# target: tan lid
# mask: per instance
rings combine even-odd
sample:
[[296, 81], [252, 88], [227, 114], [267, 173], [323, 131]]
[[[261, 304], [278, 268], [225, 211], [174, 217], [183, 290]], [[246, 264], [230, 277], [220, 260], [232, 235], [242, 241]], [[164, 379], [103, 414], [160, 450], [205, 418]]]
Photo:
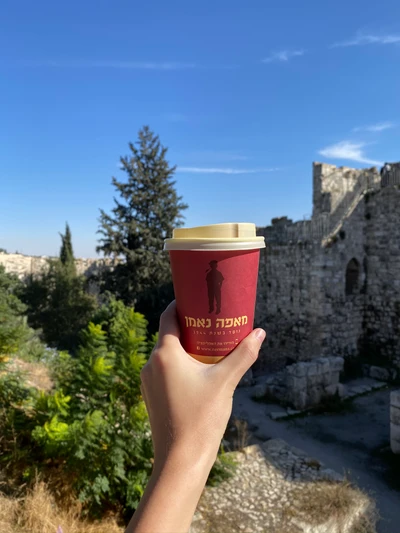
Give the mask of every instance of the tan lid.
[[178, 228], [173, 231], [173, 237], [165, 240], [164, 250], [240, 250], [259, 249], [265, 247], [265, 241], [264, 237], [256, 236], [256, 226], [252, 223], [225, 223], [189, 228]]

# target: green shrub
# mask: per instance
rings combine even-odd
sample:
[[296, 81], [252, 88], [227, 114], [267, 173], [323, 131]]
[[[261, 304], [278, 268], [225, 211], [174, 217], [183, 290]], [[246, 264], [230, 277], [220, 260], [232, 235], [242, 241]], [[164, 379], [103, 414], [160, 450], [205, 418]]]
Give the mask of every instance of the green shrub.
[[222, 482], [227, 480], [233, 476], [236, 470], [237, 464], [234, 458], [232, 453], [226, 453], [222, 445], [221, 446], [220, 451], [211, 471], [207, 481], [207, 485], [212, 486], [216, 486]]
[[[33, 483], [38, 474], [52, 486], [58, 481], [58, 490], [71, 490], [83, 503], [86, 511], [94, 515], [100, 515], [109, 509], [121, 511], [129, 516], [136, 507], [146, 487], [153, 465], [153, 453], [149, 420], [140, 390], [140, 372], [157, 340], [156, 336], [148, 339], [146, 318], [112, 297], [108, 303], [98, 310], [89, 325], [81, 332], [79, 347], [74, 357], [66, 352], [47, 352], [47, 360], [54, 386], [53, 390], [46, 392], [28, 388], [17, 373], [11, 371], [6, 357], [0, 358], [0, 469], [15, 486]], [[209, 483], [215, 484], [229, 477], [235, 468], [231, 456], [221, 453], [210, 475]]]
[[16, 295], [17, 290], [20, 288], [21, 284], [17, 277], [6, 273], [4, 267], [0, 264], [0, 354], [12, 354], [17, 352], [24, 343], [28, 340], [31, 335], [31, 331], [27, 324], [26, 319], [23, 315], [26, 311], [26, 307]]
[[147, 413], [140, 392], [140, 372], [148, 357], [147, 326], [145, 318], [120, 302], [113, 300], [107, 306], [102, 308], [95, 319], [98, 323], [91, 322], [81, 335], [81, 344], [74, 359], [64, 352], [52, 362], [52, 369], [57, 387], [51, 395], [42, 394], [37, 398], [34, 406], [35, 418], [38, 423], [32, 433], [33, 440], [40, 446], [44, 461], [51, 460], [63, 465], [67, 477], [74, 480], [73, 484], [81, 501], [92, 511], [99, 511], [104, 505], [117, 507], [121, 505], [126, 509], [134, 509], [142, 494], [152, 467], [152, 447]]

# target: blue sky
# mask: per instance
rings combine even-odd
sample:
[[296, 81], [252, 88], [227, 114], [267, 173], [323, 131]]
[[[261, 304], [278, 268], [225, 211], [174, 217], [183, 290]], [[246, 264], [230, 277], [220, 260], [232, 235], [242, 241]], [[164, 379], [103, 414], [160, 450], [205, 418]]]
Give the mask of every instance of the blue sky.
[[128, 141], [135, 141], [141, 125], [148, 124], [169, 148], [170, 163], [178, 165], [176, 188], [190, 206], [185, 215], [187, 225], [234, 221], [253, 221], [259, 225], [269, 225], [271, 217], [287, 215], [295, 220], [311, 213], [311, 165], [314, 160], [361, 168], [400, 159], [400, 3], [395, 0], [338, 0], [334, 2], [284, 0], [279, 2], [223, 0], [196, 2], [150, 0], [138, 3], [126, 0], [71, 0], [67, 2], [2, 0], [0, 14], [0, 247], [28, 254], [47, 255], [59, 253], [59, 234], [67, 220], [72, 230], [76, 256], [95, 257], [99, 209], [110, 210], [114, 193], [110, 177], [124, 177], [118, 168], [119, 156], [128, 154]]

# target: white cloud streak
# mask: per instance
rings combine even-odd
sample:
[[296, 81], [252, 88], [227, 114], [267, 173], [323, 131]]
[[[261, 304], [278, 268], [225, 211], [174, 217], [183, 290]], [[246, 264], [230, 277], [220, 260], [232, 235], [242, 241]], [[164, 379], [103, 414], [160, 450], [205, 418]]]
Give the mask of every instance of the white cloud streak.
[[301, 49], [297, 49], [299, 50], [283, 50], [271, 53], [270, 55], [262, 60], [263, 63], [282, 62], [287, 62], [291, 59], [295, 57], [303, 56], [305, 54], [305, 50]]
[[357, 127], [352, 130], [355, 132], [381, 132], [386, 130], [389, 129], [395, 128], [396, 126], [397, 125], [393, 123], [388, 121], [386, 122], [382, 122], [367, 126]]
[[375, 160], [369, 159], [364, 152], [365, 143], [344, 140], [320, 150], [318, 154], [331, 159], [338, 159], [354, 161], [375, 166], [382, 166], [383, 162]]
[[381, 45], [400, 44], [400, 34], [389, 34], [383, 35], [369, 34], [365, 34], [359, 31], [356, 36], [352, 39], [345, 41], [334, 43], [330, 48], [346, 47], [359, 46], [372, 45], [374, 44]]
[[166, 71], [175, 70], [194, 69], [199, 67], [195, 63], [175, 62], [153, 62], [131, 61], [107, 60], [33, 60], [31, 61], [24, 61], [20, 63], [24, 66], [29, 67], [67, 68], [85, 68], [114, 69], [137, 70], [161, 70]]
[[269, 172], [273, 172], [279, 170], [278, 168], [267, 168], [249, 169], [225, 168], [201, 167], [178, 167], [176, 171], [184, 173], [209, 174], [223, 174], [228, 175], [251, 174]]

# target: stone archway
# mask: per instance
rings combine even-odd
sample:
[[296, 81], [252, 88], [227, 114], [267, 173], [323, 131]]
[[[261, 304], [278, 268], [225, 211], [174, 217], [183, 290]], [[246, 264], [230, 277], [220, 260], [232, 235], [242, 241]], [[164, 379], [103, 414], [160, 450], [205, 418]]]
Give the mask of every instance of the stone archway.
[[345, 285], [345, 292], [346, 296], [352, 295], [358, 292], [360, 285], [360, 263], [354, 258], [349, 261], [346, 268]]

